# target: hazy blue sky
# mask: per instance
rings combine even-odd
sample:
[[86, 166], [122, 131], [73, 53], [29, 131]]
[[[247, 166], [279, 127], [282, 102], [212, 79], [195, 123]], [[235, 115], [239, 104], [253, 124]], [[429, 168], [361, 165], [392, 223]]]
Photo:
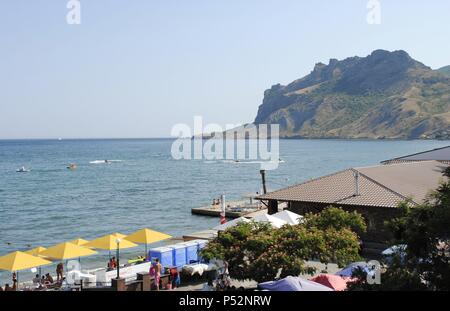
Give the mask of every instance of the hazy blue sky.
[[264, 90], [277, 83], [288, 83], [310, 72], [316, 62], [357, 55], [366, 57], [373, 49], [406, 50], [413, 57], [434, 68], [450, 65], [450, 1], [403, 1], [381, 0], [382, 25], [369, 25], [366, 21], [366, 0], [291, 1], [275, 0], [176, 0], [82, 0], [81, 26], [66, 24], [67, 0], [1, 0], [0, 5], [0, 138], [89, 137], [168, 137], [172, 126], [179, 122], [192, 123], [193, 115], [202, 115], [207, 123], [212, 122], [221, 124], [253, 121], [263, 97]]

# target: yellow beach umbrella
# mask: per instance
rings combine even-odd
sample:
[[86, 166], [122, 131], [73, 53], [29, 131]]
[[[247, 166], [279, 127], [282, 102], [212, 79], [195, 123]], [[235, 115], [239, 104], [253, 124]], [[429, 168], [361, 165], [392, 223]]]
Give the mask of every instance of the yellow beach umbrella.
[[147, 257], [147, 245], [153, 243], [168, 239], [172, 237], [172, 236], [146, 228], [144, 228], [129, 235], [125, 237], [126, 240], [137, 243], [144, 244], [145, 244], [145, 257]]
[[[41, 252], [46, 250], [47, 248], [41, 246], [34, 248], [24, 252], [26, 253], [35, 256], [40, 256], [40, 254]], [[42, 271], [40, 266], [39, 269], [39, 275], [42, 275]]]
[[[135, 247], [138, 245], [122, 238], [126, 235], [122, 235], [120, 236], [115, 234], [111, 234], [96, 239], [85, 244], [84, 247], [94, 248], [98, 249], [107, 250], [112, 251], [110, 250], [115, 250], [118, 248], [118, 244], [119, 244], [119, 249], [125, 249]], [[118, 238], [120, 242], [120, 243], [117, 243]]]
[[125, 238], [126, 236], [127, 235], [117, 232], [110, 235], [113, 235], [121, 239]]
[[38, 257], [23, 252], [18, 251], [11, 253], [4, 256], [0, 257], [0, 270], [16, 271], [38, 267], [44, 265], [51, 264], [51, 261]]
[[35, 256], [39, 256], [41, 252], [47, 249], [47, 248], [40, 246], [35, 248], [34, 248], [27, 251], [25, 251], [25, 253], [31, 255]]
[[116, 250], [117, 262], [117, 278], [119, 278], [120, 272], [119, 274], [120, 268], [120, 254], [119, 250], [124, 249], [135, 247], [138, 245], [122, 238], [126, 235], [116, 233], [107, 235], [96, 239], [86, 244], [85, 243], [85, 247], [89, 247], [98, 249], [107, 250], [109, 251], [109, 255], [111, 258], [111, 250]]
[[19, 284], [19, 276], [18, 271], [21, 270], [33, 268], [53, 263], [51, 261], [22, 252], [17, 251], [12, 253], [11, 253], [4, 256], [0, 257], [0, 270], [5, 270], [13, 272], [16, 271], [17, 273], [16, 278], [17, 276], [17, 284]]
[[83, 246], [89, 242], [90, 241], [80, 238], [76, 238], [78, 239], [75, 239], [71, 241], [68, 242], [79, 246]]
[[97, 254], [97, 252], [85, 247], [76, 245], [72, 243], [68, 242], [64, 242], [49, 248], [46, 250], [40, 253], [40, 255], [46, 257], [54, 259], [62, 260], [66, 260], [74, 258], [78, 258], [92, 255]]

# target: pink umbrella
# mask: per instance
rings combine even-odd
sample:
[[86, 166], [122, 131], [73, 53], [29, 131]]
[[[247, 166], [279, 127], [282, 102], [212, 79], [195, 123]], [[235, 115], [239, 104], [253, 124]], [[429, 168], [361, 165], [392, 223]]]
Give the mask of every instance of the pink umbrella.
[[327, 274], [322, 274], [310, 279], [310, 280], [318, 283], [328, 287], [335, 290], [336, 291], [343, 291], [347, 289], [347, 283], [351, 281], [352, 279], [347, 277], [343, 278], [343, 277], [337, 275]]

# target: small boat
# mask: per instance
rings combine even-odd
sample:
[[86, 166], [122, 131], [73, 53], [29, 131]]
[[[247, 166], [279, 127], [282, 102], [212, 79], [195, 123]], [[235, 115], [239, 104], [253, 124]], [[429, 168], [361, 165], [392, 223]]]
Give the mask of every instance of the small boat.
[[73, 163], [71, 163], [68, 167], [67, 165], [67, 169], [73, 170], [77, 169], [77, 165]]
[[27, 172], [29, 172], [32, 170], [28, 169], [24, 168], [26, 167], [22, 167], [19, 169], [15, 171], [21, 173]]

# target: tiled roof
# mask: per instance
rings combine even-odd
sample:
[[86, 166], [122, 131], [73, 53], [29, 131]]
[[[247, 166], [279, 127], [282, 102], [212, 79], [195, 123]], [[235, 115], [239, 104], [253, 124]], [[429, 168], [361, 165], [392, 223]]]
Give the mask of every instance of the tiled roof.
[[388, 160], [381, 162], [384, 164], [388, 164], [405, 162], [418, 161], [429, 161], [434, 160], [439, 161], [446, 164], [450, 164], [450, 146], [446, 146], [446, 147], [430, 150], [414, 154], [404, 156]]
[[[349, 169], [302, 183], [297, 185], [282, 189], [257, 197], [257, 199], [266, 200], [270, 199], [282, 201], [313, 202], [331, 204], [388, 207], [397, 207], [399, 203], [408, 198], [412, 199], [414, 203], [422, 203], [429, 192], [437, 188], [442, 178], [442, 172], [445, 167], [442, 163], [435, 161], [427, 161], [425, 162], [414, 162], [406, 163]], [[358, 173], [358, 195], [355, 195], [356, 191], [355, 173]]]

